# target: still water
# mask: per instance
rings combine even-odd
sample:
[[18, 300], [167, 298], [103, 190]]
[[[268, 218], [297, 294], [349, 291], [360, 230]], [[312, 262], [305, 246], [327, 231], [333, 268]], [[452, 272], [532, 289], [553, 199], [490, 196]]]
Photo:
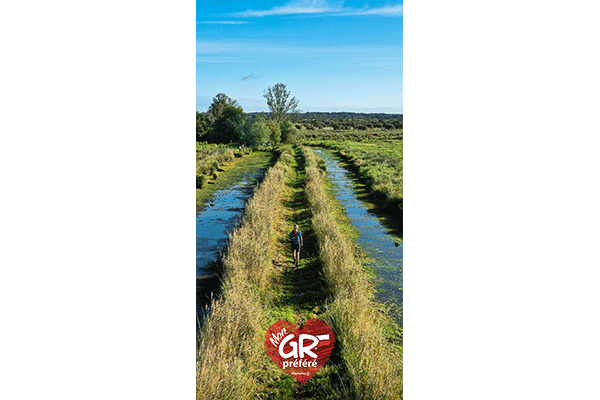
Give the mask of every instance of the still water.
[[196, 275], [198, 280], [213, 276], [213, 272], [208, 271], [206, 267], [218, 258], [219, 252], [225, 248], [228, 239], [228, 235], [234, 229], [241, 219], [246, 202], [251, 196], [257, 182], [264, 175], [264, 169], [259, 166], [254, 166], [244, 171], [227, 187], [217, 190], [207, 202], [205, 206], [198, 211], [196, 217]]
[[[329, 151], [314, 149], [315, 154], [326, 162], [327, 176], [333, 185], [335, 196], [360, 234], [356, 241], [361, 248], [371, 259], [371, 265], [374, 269], [377, 277], [379, 291], [377, 295], [378, 300], [396, 305], [401, 311], [403, 298], [402, 286], [403, 256], [403, 242], [395, 238], [381, 223], [375, 214], [369, 211], [367, 204], [358, 199], [355, 186], [350, 176], [350, 172], [341, 166]], [[388, 216], [388, 218], [401, 218], [401, 216]]]

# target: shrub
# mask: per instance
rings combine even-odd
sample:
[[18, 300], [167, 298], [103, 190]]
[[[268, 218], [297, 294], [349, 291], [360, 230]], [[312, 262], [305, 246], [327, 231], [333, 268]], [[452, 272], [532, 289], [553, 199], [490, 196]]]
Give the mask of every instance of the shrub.
[[201, 189], [208, 180], [208, 177], [205, 175], [196, 175], [196, 188], [197, 188]]
[[270, 131], [270, 135], [269, 139], [271, 144], [275, 145], [281, 142], [281, 130], [279, 126], [276, 122], [272, 121], [270, 121], [266, 124]]
[[288, 120], [281, 122], [281, 140], [285, 143], [291, 143], [294, 139], [298, 132], [298, 131], [292, 122]]

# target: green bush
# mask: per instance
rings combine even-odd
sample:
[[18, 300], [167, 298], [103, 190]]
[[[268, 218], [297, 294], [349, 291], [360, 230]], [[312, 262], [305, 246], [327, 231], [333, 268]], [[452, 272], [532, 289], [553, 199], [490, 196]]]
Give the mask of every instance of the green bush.
[[281, 134], [281, 138], [282, 142], [287, 143], [291, 143], [297, 135], [298, 131], [292, 122], [288, 120], [285, 121], [280, 124]]
[[270, 144], [275, 145], [281, 142], [281, 130], [277, 123], [274, 121], [270, 121], [266, 124], [270, 131]]
[[205, 184], [208, 180], [208, 177], [205, 175], [196, 175], [196, 188], [201, 189]]
[[269, 142], [271, 134], [271, 131], [268, 127], [263, 117], [259, 115], [254, 121], [247, 120], [243, 130], [243, 135], [241, 141], [245, 144], [251, 147], [256, 148], [266, 146]]

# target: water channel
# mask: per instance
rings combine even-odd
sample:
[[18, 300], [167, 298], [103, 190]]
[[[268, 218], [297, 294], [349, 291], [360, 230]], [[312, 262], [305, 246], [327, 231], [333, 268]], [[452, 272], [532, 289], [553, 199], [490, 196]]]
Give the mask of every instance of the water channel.
[[246, 202], [252, 195], [257, 184], [263, 178], [271, 158], [270, 154], [254, 154], [242, 160], [234, 167], [225, 173], [213, 184], [218, 188], [207, 199], [197, 206], [196, 223], [196, 316], [198, 328], [209, 311], [205, 307], [210, 304], [212, 296], [220, 288], [220, 278], [218, 274], [215, 261], [219, 259], [220, 254], [226, 247], [228, 240], [228, 236], [241, 221]]
[[[338, 161], [328, 150], [314, 149], [315, 154], [325, 161], [327, 170], [327, 175], [334, 188], [335, 196], [356, 228], [359, 232], [359, 236], [355, 241], [370, 258], [372, 267], [376, 274], [379, 289], [377, 295], [378, 300], [393, 305], [392, 313], [400, 318], [402, 308], [403, 296], [402, 288], [403, 254], [403, 242], [396, 239], [392, 233], [379, 221], [378, 216], [369, 210], [369, 205], [359, 200], [354, 182], [349, 171], [342, 167]], [[386, 216], [390, 219], [395, 216]]]
[[217, 260], [220, 251], [226, 247], [228, 235], [240, 221], [246, 202], [251, 196], [257, 181], [264, 175], [264, 169], [254, 165], [242, 172], [233, 180], [229, 186], [219, 189], [212, 195], [205, 205], [198, 210], [196, 217], [196, 274], [197, 280], [211, 277], [214, 273], [208, 268], [211, 263]]

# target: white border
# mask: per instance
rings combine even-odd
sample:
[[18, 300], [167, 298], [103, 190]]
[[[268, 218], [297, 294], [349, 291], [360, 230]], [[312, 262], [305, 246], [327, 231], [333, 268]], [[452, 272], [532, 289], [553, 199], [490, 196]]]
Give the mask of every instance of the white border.
[[405, 150], [404, 375], [405, 399], [600, 399], [600, 363], [598, 304], [600, 221], [598, 98], [600, 61], [595, 50], [600, 32], [595, 4], [577, 1], [559, 7], [546, 2], [410, 1], [404, 7]]
[[195, 133], [195, 2], [155, 3], [126, 0], [113, 3], [51, 2], [4, 3], [0, 6], [1, 68], [1, 128], [0, 161], [2, 200], [0, 223], [1, 270], [0, 289], [2, 336], [0, 355], [1, 399], [59, 398], [64, 399], [190, 399], [195, 397], [195, 301], [194, 288], [195, 230], [194, 147]]

